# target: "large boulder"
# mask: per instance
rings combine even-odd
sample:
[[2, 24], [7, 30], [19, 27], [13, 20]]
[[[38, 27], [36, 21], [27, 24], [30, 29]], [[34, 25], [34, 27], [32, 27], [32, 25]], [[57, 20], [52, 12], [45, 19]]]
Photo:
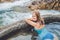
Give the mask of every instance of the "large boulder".
[[[11, 32], [12, 31], [19, 29], [23, 29], [21, 28], [26, 29], [28, 30], [28, 31], [32, 29], [34, 27], [29, 27], [27, 26], [31, 26], [27, 24], [24, 20], [19, 20], [21, 21], [18, 21], [15, 23], [8, 25], [7, 24], [4, 28], [0, 29], [0, 37], [1, 37]], [[45, 21], [44, 19], [45, 23], [46, 24], [53, 22], [60, 22], [60, 15], [45, 15], [41, 16], [44, 17]], [[57, 19], [57, 20], [56, 21], [56, 19]]]
[[32, 1], [31, 5], [36, 4], [37, 4], [38, 8], [41, 9], [46, 9], [50, 10], [51, 9], [56, 10], [60, 10], [60, 1], [58, 0], [34, 0], [36, 1]]

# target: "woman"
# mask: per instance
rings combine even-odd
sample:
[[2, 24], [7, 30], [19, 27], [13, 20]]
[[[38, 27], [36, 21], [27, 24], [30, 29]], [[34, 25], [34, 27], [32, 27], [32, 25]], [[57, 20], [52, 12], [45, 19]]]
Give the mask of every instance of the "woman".
[[41, 18], [40, 14], [36, 9], [32, 14], [32, 18], [27, 19], [25, 20], [26, 22], [27, 23], [32, 26], [33, 26], [35, 30], [38, 34], [38, 39], [36, 40], [41, 40], [39, 39], [44, 40], [53, 40], [54, 38], [52, 34], [45, 28], [44, 20], [45, 19]]

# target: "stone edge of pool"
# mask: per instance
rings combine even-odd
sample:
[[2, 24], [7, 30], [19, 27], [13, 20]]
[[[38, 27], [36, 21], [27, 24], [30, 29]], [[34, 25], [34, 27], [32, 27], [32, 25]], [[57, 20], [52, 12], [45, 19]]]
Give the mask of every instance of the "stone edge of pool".
[[[19, 29], [22, 27], [26, 26], [26, 22], [25, 24], [24, 20], [19, 20], [21, 21], [17, 21], [17, 22], [10, 25], [7, 25], [6, 28], [5, 28], [1, 30], [0, 31], [0, 38], [4, 36], [5, 35], [6, 35], [12, 31]], [[51, 22], [60, 22], [60, 14], [56, 15], [52, 15], [48, 14], [46, 15], [42, 15], [42, 17], [44, 17], [46, 25], [47, 24]], [[56, 19], [57, 19], [57, 20], [56, 21]], [[8, 26], [9, 26], [9, 27], [8, 28]]]

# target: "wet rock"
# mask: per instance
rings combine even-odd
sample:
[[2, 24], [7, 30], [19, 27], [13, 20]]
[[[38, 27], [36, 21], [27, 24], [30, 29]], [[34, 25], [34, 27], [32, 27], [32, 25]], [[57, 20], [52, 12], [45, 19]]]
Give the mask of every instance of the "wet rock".
[[[32, 25], [25, 24], [27, 23], [23, 20], [22, 21], [19, 21], [10, 25], [5, 26], [7, 27], [1, 28], [4, 30], [0, 31], [0, 37], [1, 37], [9, 33], [14, 30], [21, 29], [22, 30], [23, 29], [26, 33], [27, 31], [30, 32], [33, 30], [30, 30], [34, 28], [32, 27], [27, 27]], [[44, 17], [45, 21], [44, 19], [46, 25], [47, 24], [54, 22], [60, 22], [60, 16], [58, 15], [59, 16], [54, 15], [56, 16], [52, 15], [49, 16], [45, 15]], [[56, 21], [56, 19], [57, 19], [57, 20]]]
[[12, 2], [17, 0], [0, 0], [0, 2]]
[[37, 0], [36, 1], [35, 3], [34, 1], [30, 4], [32, 5], [32, 3], [33, 3], [38, 6], [39, 9], [49, 9], [50, 10], [51, 9], [56, 10], [60, 10], [60, 7], [57, 5], [60, 5], [59, 1], [60, 2], [59, 0], [39, 0], [41, 1]]

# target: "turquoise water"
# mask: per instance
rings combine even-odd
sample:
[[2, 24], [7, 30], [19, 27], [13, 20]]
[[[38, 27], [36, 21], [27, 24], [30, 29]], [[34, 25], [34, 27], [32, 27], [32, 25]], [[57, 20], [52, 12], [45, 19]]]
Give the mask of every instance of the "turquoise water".
[[58, 37], [59, 39], [60, 40], [60, 22], [54, 22], [52, 23], [51, 23], [47, 25], [46, 26], [47, 29]]
[[[46, 28], [51, 32], [54, 34], [55, 34], [56, 38], [57, 36], [59, 40], [60, 40], [60, 22], [52, 22], [54, 23], [46, 24]], [[12, 37], [8, 37], [7, 40], [31, 40], [32, 36], [30, 33], [26, 34], [23, 32], [21, 35], [21, 31], [17, 31], [17, 34], [15, 34], [16, 32], [14, 34], [12, 33], [14, 35], [9, 35]], [[35, 38], [37, 38], [36, 36]], [[6, 37], [7, 37], [7, 36], [6, 35]], [[27, 37], [28, 37], [28, 38], [27, 39]]]

